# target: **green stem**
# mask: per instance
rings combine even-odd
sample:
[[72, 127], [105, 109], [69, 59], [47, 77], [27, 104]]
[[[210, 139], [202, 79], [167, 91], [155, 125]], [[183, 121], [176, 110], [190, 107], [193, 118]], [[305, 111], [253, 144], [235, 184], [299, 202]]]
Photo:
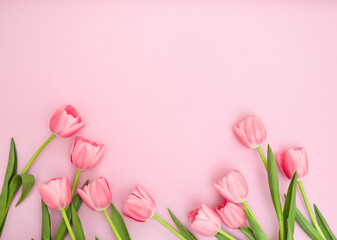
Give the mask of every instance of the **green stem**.
[[315, 227], [320, 234], [324, 239], [326, 239], [316, 219], [314, 214], [307, 197], [301, 180], [299, 180], [298, 183], [298, 185], [300, 189], [302, 196], [308, 211], [312, 221]]
[[257, 220], [252, 211], [248, 205], [246, 201], [243, 201], [242, 203], [250, 215], [257, 221]]
[[231, 240], [238, 240], [232, 236], [221, 229], [219, 231], [220, 234], [226, 237]]
[[177, 230], [173, 228], [167, 223], [162, 219], [155, 214], [155, 215], [152, 217], [158, 221], [172, 232], [181, 239], [184, 240], [188, 240], [185, 237], [180, 234]]
[[70, 224], [66, 213], [64, 209], [61, 209], [61, 212], [63, 216], [64, 221], [67, 227], [69, 233], [72, 240], [76, 240], [76, 239]]
[[73, 197], [77, 184], [81, 171], [82, 170], [78, 169], [76, 175], [72, 188], [72, 195]]
[[112, 229], [118, 240], [123, 240], [117, 230], [110, 217], [106, 209], [103, 210], [103, 211]]
[[22, 174], [25, 174], [28, 170], [34, 161], [41, 152], [47, 145], [56, 135], [54, 134], [52, 134], [41, 146], [35, 153], [31, 159], [30, 160], [25, 167], [22, 172]]
[[255, 149], [257, 149], [260, 155], [266, 169], [267, 171], [267, 161], [263, 152], [260, 146], [259, 146]]

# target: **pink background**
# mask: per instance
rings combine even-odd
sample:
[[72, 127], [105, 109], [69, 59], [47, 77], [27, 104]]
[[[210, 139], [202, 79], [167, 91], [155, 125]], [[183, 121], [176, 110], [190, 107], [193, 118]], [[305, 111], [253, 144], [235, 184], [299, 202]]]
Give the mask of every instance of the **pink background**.
[[[337, 230], [336, 180], [337, 86], [337, 3], [317, 1], [276, 2], [222, 1], [63, 1], [25, 1], [1, 0], [0, 5], [0, 158], [1, 163], [0, 174], [2, 183], [8, 156], [10, 137], [14, 137], [17, 145], [20, 171], [35, 151], [50, 134], [48, 123], [53, 112], [62, 104], [73, 104], [88, 124], [79, 134], [106, 144], [105, 156], [96, 168], [81, 175], [79, 183], [101, 176], [107, 177], [112, 189], [114, 203], [119, 208], [137, 182], [145, 187], [157, 202], [157, 213], [170, 222], [165, 208], [170, 208], [183, 223], [187, 223], [187, 213], [203, 201], [214, 206], [222, 201], [212, 184], [233, 169], [238, 169], [247, 177], [250, 190], [248, 202], [268, 235], [275, 240], [277, 235], [277, 222], [268, 190], [266, 174], [256, 151], [245, 148], [234, 135], [232, 125], [251, 113], [259, 114], [267, 129], [268, 141], [276, 152], [292, 146], [304, 146], [308, 151], [310, 170], [304, 182], [310, 201], [317, 203], [333, 229]], [[41, 205], [39, 192], [35, 189], [20, 206], [11, 208], [3, 235], [5, 240], [40, 238], [41, 224]], [[72, 138], [66, 139], [56, 138], [42, 153], [29, 171], [36, 176], [37, 185], [53, 177], [68, 176], [72, 182], [76, 172], [69, 159]], [[113, 239], [111, 230], [102, 213], [90, 211], [84, 204], [79, 212], [87, 238]], [[142, 224], [126, 218], [126, 223], [133, 239], [177, 239], [171, 233], [154, 220]], [[54, 234], [61, 217], [60, 212], [50, 211]], [[281, 174], [281, 193], [286, 190], [289, 181]], [[298, 226], [295, 235], [296, 239], [308, 239]], [[298, 197], [298, 207], [304, 211], [302, 199]], [[234, 236], [243, 237], [238, 231], [233, 231]]]

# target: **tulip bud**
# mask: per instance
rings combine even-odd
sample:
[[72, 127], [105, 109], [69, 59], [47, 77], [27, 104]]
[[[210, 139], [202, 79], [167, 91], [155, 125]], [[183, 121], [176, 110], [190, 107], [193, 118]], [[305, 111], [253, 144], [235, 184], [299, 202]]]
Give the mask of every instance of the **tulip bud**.
[[264, 126], [261, 120], [258, 116], [254, 115], [252, 115], [239, 123], [237, 126], [234, 126], [234, 131], [237, 136], [244, 145], [249, 148], [256, 148], [262, 145], [266, 138], [266, 131]]
[[246, 181], [244, 177], [239, 171], [235, 170], [233, 170], [226, 176], [219, 181], [218, 184], [214, 184], [215, 187], [222, 196], [228, 201], [235, 203], [239, 203], [244, 202], [248, 194], [248, 186]]
[[109, 207], [110, 204], [112, 200], [112, 197], [110, 189], [107, 181], [105, 178], [101, 177], [93, 181], [89, 184], [83, 187], [82, 189], [78, 188], [77, 191], [82, 200], [83, 200], [90, 209], [98, 211], [102, 211]]
[[220, 205], [216, 208], [216, 211], [219, 216], [224, 223], [224, 224], [230, 228], [235, 229], [242, 227], [246, 222], [246, 216], [243, 208], [242, 205], [225, 201], [224, 202], [224, 203]]
[[122, 213], [126, 216], [140, 222], [144, 222], [147, 221], [153, 217], [155, 213], [156, 204], [152, 198], [144, 189], [139, 186], [137, 186], [132, 192], [132, 194], [128, 197], [123, 206]]
[[214, 210], [204, 203], [202, 203], [200, 207], [194, 210], [189, 213], [188, 218], [192, 228], [201, 235], [209, 237], [216, 235], [219, 231], [221, 226], [221, 220]]
[[38, 188], [42, 199], [45, 204], [50, 208], [55, 210], [59, 210], [63, 209], [69, 205], [71, 201], [72, 197], [71, 187], [70, 185], [67, 177], [62, 177], [64, 178], [58, 178], [52, 179], [42, 184], [40, 184]]
[[304, 148], [302, 147], [295, 149], [291, 149], [291, 148], [281, 153], [276, 154], [276, 159], [281, 169], [284, 173], [291, 180], [296, 171], [298, 180], [302, 179], [303, 177], [307, 175], [308, 171], [308, 161], [306, 152]]
[[82, 128], [84, 127], [85, 123], [83, 122], [82, 121], [75, 108], [70, 105], [67, 105], [60, 108], [55, 112], [50, 121], [50, 128], [53, 133], [61, 137], [66, 138], [71, 136], [77, 132]]
[[82, 137], [77, 136], [74, 140], [71, 151], [71, 161], [76, 168], [81, 170], [88, 169], [89, 169], [93, 167], [98, 163], [102, 156], [104, 148], [104, 144], [97, 144], [96, 142], [92, 142]]

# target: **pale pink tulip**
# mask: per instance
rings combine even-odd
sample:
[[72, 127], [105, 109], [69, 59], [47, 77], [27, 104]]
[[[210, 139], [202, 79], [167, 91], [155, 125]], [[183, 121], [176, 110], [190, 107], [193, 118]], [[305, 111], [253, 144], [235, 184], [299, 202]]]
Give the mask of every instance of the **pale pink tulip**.
[[246, 181], [244, 177], [240, 172], [236, 170], [232, 170], [230, 173], [219, 181], [218, 184], [214, 184], [215, 187], [222, 196], [228, 201], [235, 203], [239, 203], [244, 202], [248, 194], [248, 186]]
[[85, 123], [83, 122], [82, 121], [75, 108], [70, 105], [66, 105], [58, 109], [53, 115], [50, 121], [50, 128], [53, 133], [59, 136], [64, 138], [72, 136], [74, 134], [84, 127]]
[[262, 145], [266, 138], [266, 131], [264, 126], [261, 120], [258, 116], [254, 115], [252, 115], [247, 118], [239, 123], [237, 126], [234, 126], [234, 131], [237, 136], [244, 145], [249, 148], [256, 148]]
[[132, 192], [132, 194], [128, 197], [123, 206], [122, 213], [126, 216], [140, 222], [144, 222], [150, 219], [154, 216], [155, 212], [156, 205], [154, 201], [150, 195], [142, 188], [138, 185]]
[[71, 187], [70, 185], [67, 177], [62, 177], [64, 178], [58, 178], [52, 179], [42, 184], [40, 184], [38, 188], [42, 199], [45, 204], [50, 208], [55, 210], [59, 210], [63, 209], [69, 205], [71, 201], [72, 197]]
[[101, 177], [93, 181], [89, 184], [83, 187], [82, 189], [78, 188], [77, 191], [79, 195], [86, 204], [90, 209], [98, 211], [102, 211], [109, 207], [110, 204], [112, 200], [112, 197], [108, 182], [105, 178]]
[[201, 235], [209, 237], [216, 235], [219, 231], [221, 226], [221, 220], [214, 210], [204, 203], [202, 203], [200, 207], [194, 210], [189, 213], [188, 218], [192, 228], [198, 233]]
[[98, 144], [82, 137], [77, 136], [74, 140], [73, 143], [71, 151], [71, 161], [77, 169], [83, 170], [85, 169], [89, 169], [93, 167], [98, 163], [102, 156], [104, 148], [104, 144]]
[[297, 170], [297, 177], [299, 180], [306, 176], [308, 172], [308, 160], [306, 152], [304, 148], [302, 147], [301, 147], [296, 149], [291, 149], [291, 148], [281, 153], [276, 154], [276, 159], [281, 169], [288, 178], [291, 179]]
[[230, 228], [235, 229], [242, 227], [246, 222], [246, 216], [243, 208], [241, 204], [232, 203], [227, 201], [224, 201], [224, 203], [220, 205], [216, 208], [216, 211], [219, 216], [224, 223], [224, 224]]

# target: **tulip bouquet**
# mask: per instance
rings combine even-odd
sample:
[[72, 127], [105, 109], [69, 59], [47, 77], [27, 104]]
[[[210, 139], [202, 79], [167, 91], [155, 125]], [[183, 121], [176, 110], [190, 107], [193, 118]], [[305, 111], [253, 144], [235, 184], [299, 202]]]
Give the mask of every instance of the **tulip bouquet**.
[[[66, 176], [51, 179], [38, 186], [42, 201], [42, 222], [41, 239], [63, 239], [69, 233], [72, 240], [84, 240], [85, 236], [78, 211], [83, 201], [91, 210], [103, 212], [114, 235], [118, 240], [127, 240], [131, 239], [123, 218], [112, 202], [112, 196], [108, 182], [103, 176], [91, 181], [87, 180], [81, 188], [76, 186], [82, 171], [91, 169], [98, 164], [103, 155], [104, 145], [89, 140], [83, 137], [77, 136], [73, 141], [69, 158], [76, 169], [76, 175], [72, 185]], [[313, 211], [305, 192], [302, 180], [308, 173], [308, 161], [306, 152], [303, 147], [290, 149], [276, 154], [275, 157], [269, 145], [267, 151], [267, 159], [261, 147], [266, 139], [266, 130], [260, 118], [253, 115], [244, 120], [234, 127], [234, 132], [245, 146], [257, 150], [267, 171], [267, 176], [271, 198], [279, 225], [278, 240], [294, 240], [295, 222], [303, 229], [310, 239], [319, 240], [337, 240], [316, 204]], [[263, 230], [252, 210], [246, 201], [248, 194], [248, 185], [244, 176], [238, 170], [233, 170], [213, 185], [223, 198], [223, 202], [214, 208], [204, 203], [189, 213], [188, 218], [191, 228], [198, 234], [223, 240], [233, 240], [237, 239], [221, 228], [223, 222], [226, 227], [239, 230], [250, 240], [266, 240], [270, 239]], [[28, 196], [35, 183], [35, 177], [27, 172], [40, 153], [54, 137], [58, 136], [64, 138], [72, 136], [84, 127], [84, 123], [74, 107], [68, 105], [56, 110], [50, 121], [51, 136], [46, 140], [29, 161], [21, 173], [17, 174], [17, 159], [15, 143], [12, 138], [6, 173], [4, 179], [0, 199], [0, 238], [4, 228], [7, 216], [15, 195], [22, 188], [21, 195], [16, 205], [17, 206]], [[197, 238], [187, 227], [183, 225], [168, 208], [168, 212], [176, 227], [172, 226], [156, 214], [156, 203], [149, 193], [138, 184], [124, 203], [122, 212], [125, 216], [140, 222], [144, 222], [155, 219], [169, 230], [178, 238], [185, 240], [196, 240]], [[63, 217], [55, 236], [51, 237], [51, 227], [49, 209], [60, 211]], [[296, 207], [297, 184], [312, 221], [310, 223]], [[279, 186], [277, 164], [287, 178], [291, 179], [287, 193], [280, 195]], [[108, 210], [110, 206], [110, 214]]]

